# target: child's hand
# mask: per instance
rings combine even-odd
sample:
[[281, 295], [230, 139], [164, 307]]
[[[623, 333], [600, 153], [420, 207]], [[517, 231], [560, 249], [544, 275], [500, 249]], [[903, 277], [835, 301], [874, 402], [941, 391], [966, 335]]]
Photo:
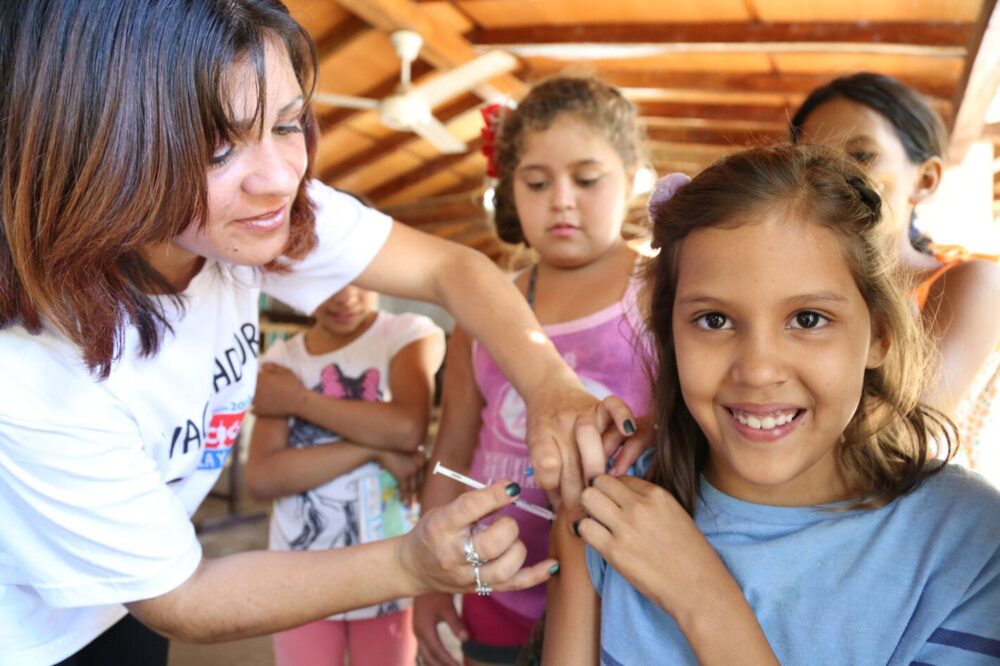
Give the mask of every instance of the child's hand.
[[377, 462], [395, 477], [399, 485], [400, 499], [408, 506], [412, 506], [417, 499], [424, 475], [424, 470], [426, 462], [422, 452], [401, 452], [389, 450], [381, 450], [377, 455]]
[[260, 416], [287, 417], [295, 415], [303, 403], [308, 390], [302, 384], [296, 375], [289, 369], [273, 363], [265, 363], [260, 367], [257, 380], [256, 391], [253, 401], [253, 407], [254, 413]]
[[453, 594], [435, 592], [415, 597], [413, 604], [413, 617], [412, 621], [414, 632], [418, 640], [418, 663], [428, 666], [461, 666], [451, 655], [441, 640], [438, 627], [442, 623], [446, 623], [453, 633], [462, 641], [468, 640], [468, 633], [456, 609]]
[[713, 591], [734, 585], [732, 579], [719, 557], [692, 520], [671, 494], [658, 485], [633, 477], [617, 478], [602, 474], [582, 495], [583, 505], [592, 519], [584, 519], [576, 526], [580, 537], [599, 552], [615, 569], [643, 594], [680, 622], [711, 598]]

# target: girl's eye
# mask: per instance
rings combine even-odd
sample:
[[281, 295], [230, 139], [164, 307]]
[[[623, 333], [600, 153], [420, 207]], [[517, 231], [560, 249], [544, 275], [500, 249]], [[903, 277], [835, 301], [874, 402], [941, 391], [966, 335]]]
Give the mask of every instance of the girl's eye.
[[525, 181], [525, 186], [531, 191], [539, 191], [543, 190], [546, 186], [546, 181]]
[[811, 329], [820, 328], [830, 321], [824, 316], [815, 312], [809, 311], [803, 311], [795, 315], [790, 322], [790, 328], [807, 329]]
[[216, 167], [223, 165], [234, 155], [234, 146], [227, 143], [218, 149], [210, 158], [209, 162], [211, 166]]
[[855, 151], [849, 153], [850, 157], [856, 161], [859, 165], [866, 166], [873, 162], [876, 156], [874, 153], [865, 151]]
[[600, 177], [578, 177], [574, 180], [578, 186], [582, 188], [587, 188], [591, 187], [597, 183]]
[[696, 322], [699, 327], [715, 330], [722, 330], [732, 328], [732, 324], [725, 315], [718, 313], [708, 313], [697, 318]]

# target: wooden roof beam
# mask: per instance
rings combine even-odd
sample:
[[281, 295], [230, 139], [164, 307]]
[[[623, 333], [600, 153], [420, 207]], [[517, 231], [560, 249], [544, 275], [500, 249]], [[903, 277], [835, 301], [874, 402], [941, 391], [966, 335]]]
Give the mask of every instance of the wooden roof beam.
[[482, 138], [477, 138], [468, 144], [469, 153], [463, 153], [444, 155], [424, 163], [418, 167], [378, 186], [365, 194], [376, 203], [400, 190], [411, 186], [459, 163], [469, 158], [471, 153], [478, 151], [482, 144]]
[[803, 43], [828, 45], [837, 43], [928, 46], [965, 48], [976, 24], [961, 22], [912, 22], [908, 21], [874, 22], [739, 22], [589, 24], [585, 25], [548, 25], [483, 29], [477, 29], [466, 35], [470, 43], [479, 46], [508, 48], [523, 45], [566, 44], [664, 44], [786, 44]]
[[[804, 95], [827, 83], [834, 77], [828, 74], [761, 72], [674, 72], [657, 69], [635, 70], [615, 70], [602, 68], [597, 72], [601, 80], [620, 88], [682, 89], [687, 90], [731, 93], [736, 92], [771, 93]], [[899, 79], [925, 96], [951, 100], [955, 90], [955, 80], [948, 78], [906, 76]], [[559, 72], [562, 68], [542, 69], [535, 67], [530, 74], [539, 78]]]
[[[440, 25], [426, 12], [409, 0], [338, 0], [341, 5], [376, 28], [389, 32], [401, 29], [416, 30], [425, 41], [420, 56], [438, 69], [449, 69], [469, 61], [479, 55], [465, 37], [446, 26]], [[520, 100], [526, 90], [526, 85], [510, 73], [492, 79], [490, 85], [477, 86], [476, 93], [488, 100], [496, 90]]]
[[331, 30], [320, 36], [316, 40], [317, 57], [322, 60], [329, 55], [333, 54], [364, 34], [371, 29], [369, 25], [354, 15], [350, 15], [347, 19], [343, 21]]
[[669, 127], [649, 127], [646, 131], [648, 138], [655, 142], [684, 143], [728, 146], [737, 149], [744, 147], [766, 145], [788, 140], [788, 133], [782, 129], [777, 131], [765, 131], [750, 129], [729, 129]]
[[741, 121], [787, 126], [789, 112], [784, 106], [764, 105], [723, 105], [690, 103], [658, 102], [639, 102], [636, 106], [641, 117], [689, 118], [702, 120]]
[[984, 128], [987, 111], [1000, 86], [1000, 7], [995, 0], [984, 0], [974, 39], [969, 48], [970, 52], [956, 96], [954, 106], [957, 110], [951, 127], [948, 157], [953, 164], [961, 163], [971, 144], [980, 139]]

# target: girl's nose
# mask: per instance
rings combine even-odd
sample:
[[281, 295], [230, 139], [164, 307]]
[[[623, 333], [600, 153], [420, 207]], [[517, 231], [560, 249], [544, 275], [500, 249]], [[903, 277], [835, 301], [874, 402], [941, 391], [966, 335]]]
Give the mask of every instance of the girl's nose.
[[731, 367], [731, 379], [738, 384], [753, 387], [771, 386], [783, 383], [788, 377], [788, 365], [779, 340], [773, 336], [764, 334], [749, 335], [739, 346]]
[[556, 178], [551, 189], [551, 205], [554, 210], [564, 210], [573, 208], [575, 205], [575, 194], [573, 186], [569, 178], [562, 177]]

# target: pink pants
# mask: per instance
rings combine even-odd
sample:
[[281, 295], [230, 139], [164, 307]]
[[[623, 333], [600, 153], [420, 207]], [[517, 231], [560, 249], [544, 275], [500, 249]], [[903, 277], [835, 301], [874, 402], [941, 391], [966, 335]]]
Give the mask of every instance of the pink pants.
[[349, 654], [351, 666], [412, 666], [416, 658], [417, 642], [411, 628], [411, 609], [372, 619], [344, 621], [322, 620], [272, 635], [276, 666], [344, 666], [345, 656]]

